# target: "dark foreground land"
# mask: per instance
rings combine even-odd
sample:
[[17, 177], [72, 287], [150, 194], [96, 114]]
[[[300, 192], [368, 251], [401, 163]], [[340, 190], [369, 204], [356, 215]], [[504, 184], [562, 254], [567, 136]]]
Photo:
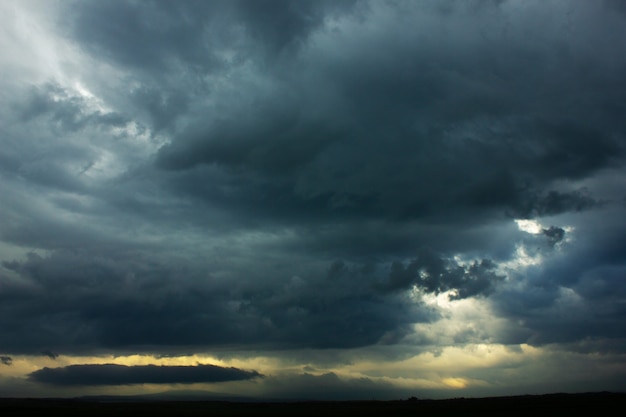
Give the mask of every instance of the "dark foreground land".
[[588, 416], [621, 415], [626, 405], [626, 393], [589, 393], [587, 394], [559, 394], [469, 399], [385, 401], [361, 401], [295, 402], [283, 403], [277, 402], [255, 403], [216, 401], [195, 401], [105, 402], [92, 400], [70, 399], [0, 399], [0, 416], [7, 417], [14, 416], [155, 416], [298, 416], [417, 416], [498, 415], [523, 415], [531, 417], [546, 415]]

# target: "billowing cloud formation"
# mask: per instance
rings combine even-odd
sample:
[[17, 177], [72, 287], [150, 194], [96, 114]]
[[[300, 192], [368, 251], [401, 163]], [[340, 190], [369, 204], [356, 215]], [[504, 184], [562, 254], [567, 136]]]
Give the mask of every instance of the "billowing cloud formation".
[[58, 368], [44, 368], [33, 372], [29, 375], [30, 379], [43, 383], [55, 385], [68, 386], [112, 385], [149, 384], [178, 384], [209, 383], [245, 380], [262, 376], [257, 371], [246, 371], [235, 368], [225, 368], [213, 365], [179, 366], [158, 366], [154, 365], [130, 366], [111, 364], [97, 364], [95, 365], [74, 365]]
[[190, 1], [178, 3], [159, 1], [14, 2], [0, 5], [0, 179], [0, 350], [14, 356], [144, 352], [158, 356], [229, 349], [245, 352], [309, 349], [379, 348], [391, 356], [463, 343], [560, 344], [563, 349], [624, 353], [625, 244], [626, 110], [626, 14], [617, 1], [467, 1]]
[[391, 267], [387, 288], [391, 290], [406, 289], [414, 286], [427, 292], [436, 294], [453, 290], [454, 294], [450, 298], [465, 298], [482, 294], [487, 294], [492, 290], [492, 286], [504, 278], [494, 273], [495, 264], [490, 260], [474, 261], [470, 266], [461, 266], [452, 261], [441, 259], [430, 253], [424, 253], [412, 261], [405, 268], [400, 262], [394, 262]]
[[[29, 322], [28, 328], [15, 328], [5, 334], [3, 345], [15, 350], [34, 350], [43, 345], [62, 351], [82, 352], [101, 349], [122, 349], [133, 346], [149, 349], [197, 349], [212, 345], [247, 344], [251, 347], [269, 343], [277, 347], [337, 347], [358, 346], [374, 343], [388, 331], [395, 331], [412, 322], [426, 320], [432, 313], [422, 312], [408, 300], [395, 294], [380, 294], [378, 279], [386, 282], [385, 272], [365, 267], [349, 267], [341, 262], [333, 263], [328, 271], [321, 271], [319, 275], [294, 276], [286, 282], [280, 282], [272, 289], [257, 288], [252, 284], [240, 284], [238, 289], [229, 288], [197, 275], [183, 275], [177, 270], [161, 264], [148, 265], [136, 257], [90, 258], [84, 253], [58, 252], [48, 259], [32, 254], [26, 262], [5, 263], [5, 267], [18, 273], [34, 285], [7, 287], [3, 309], [7, 314], [1, 321], [8, 330], [10, 320]], [[38, 295], [41, 290], [47, 294], [45, 304]], [[265, 271], [250, 272], [259, 280]], [[360, 289], [353, 286], [354, 280], [361, 280]], [[31, 304], [27, 312], [20, 312], [19, 308]], [[337, 316], [344, 317], [346, 321], [336, 321]], [[28, 334], [30, 344], [23, 343]], [[361, 324], [356, 328], [352, 326], [355, 321]]]
[[9, 356], [2, 355], [1, 357], [0, 355], [0, 362], [4, 365], [10, 366], [11, 365], [13, 361], [11, 357]]

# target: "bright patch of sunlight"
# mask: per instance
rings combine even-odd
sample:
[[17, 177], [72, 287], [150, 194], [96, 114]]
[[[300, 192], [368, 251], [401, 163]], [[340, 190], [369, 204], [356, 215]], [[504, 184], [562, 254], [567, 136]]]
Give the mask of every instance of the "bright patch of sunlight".
[[442, 381], [445, 385], [451, 388], [459, 389], [466, 388], [468, 384], [467, 380], [463, 378], [446, 378], [442, 379]]
[[540, 223], [535, 220], [521, 219], [514, 219], [515, 222], [520, 230], [532, 234], [539, 234], [543, 232], [543, 227]]

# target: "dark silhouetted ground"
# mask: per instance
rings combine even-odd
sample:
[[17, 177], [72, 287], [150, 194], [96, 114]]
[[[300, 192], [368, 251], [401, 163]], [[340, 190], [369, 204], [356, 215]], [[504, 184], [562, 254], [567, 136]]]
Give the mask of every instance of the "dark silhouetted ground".
[[321, 417], [338, 416], [431, 416], [500, 415], [504, 416], [523, 415], [534, 417], [541, 415], [593, 416], [618, 415], [622, 413], [626, 404], [626, 393], [590, 393], [586, 394], [559, 394], [469, 399], [385, 401], [365, 401], [291, 402], [287, 403], [275, 402], [178, 401], [120, 402], [74, 399], [0, 399], [0, 417], [17, 416], [85, 416], [89, 417], [106, 416], [174, 416], [178, 417], [193, 416], [294, 416], [298, 417], [311, 416]]

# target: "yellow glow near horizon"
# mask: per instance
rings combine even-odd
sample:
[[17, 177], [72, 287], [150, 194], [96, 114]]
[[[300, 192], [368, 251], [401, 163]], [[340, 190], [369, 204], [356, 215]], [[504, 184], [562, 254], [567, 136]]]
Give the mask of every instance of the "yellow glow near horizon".
[[460, 389], [465, 388], [468, 386], [468, 381], [463, 378], [445, 378], [441, 380], [444, 384], [452, 388]]
[[[424, 352], [402, 359], [381, 357], [371, 353], [370, 348], [353, 349], [349, 360], [330, 363], [295, 361], [287, 354], [279, 352], [247, 358], [243, 357], [222, 359], [206, 354], [162, 358], [151, 355], [103, 356], [59, 356], [56, 360], [43, 356], [13, 356], [13, 365], [4, 367], [0, 376], [0, 388], [14, 386], [19, 383], [32, 396], [103, 395], [128, 395], [156, 393], [171, 390], [201, 390], [227, 394], [248, 395], [268, 395], [275, 383], [279, 386], [294, 377], [306, 373], [319, 376], [331, 372], [346, 382], [365, 379], [401, 390], [425, 390], [442, 393], [437, 395], [458, 395], [451, 392], [463, 392], [466, 396], [484, 389], [508, 390], [534, 382], [540, 376], [546, 390], [555, 379], [559, 379], [563, 368], [570, 369], [571, 381], [577, 382], [597, 378], [598, 372], [608, 375], [622, 375], [625, 367], [616, 367], [615, 357], [608, 361], [606, 356], [573, 352], [552, 347], [534, 347], [526, 344], [511, 346], [496, 344], [481, 343], [446, 347]], [[115, 363], [129, 366], [150, 364], [159, 365], [195, 365], [199, 363], [258, 371], [266, 376], [261, 379], [215, 383], [179, 384], [143, 384], [115, 386], [58, 387], [41, 385], [27, 380], [28, 374], [44, 367], [59, 367], [78, 364], [100, 364]], [[623, 354], [616, 362], [626, 363], [626, 358]]]

